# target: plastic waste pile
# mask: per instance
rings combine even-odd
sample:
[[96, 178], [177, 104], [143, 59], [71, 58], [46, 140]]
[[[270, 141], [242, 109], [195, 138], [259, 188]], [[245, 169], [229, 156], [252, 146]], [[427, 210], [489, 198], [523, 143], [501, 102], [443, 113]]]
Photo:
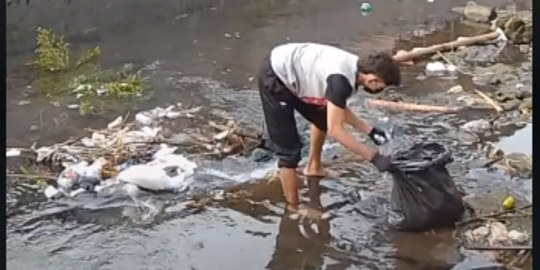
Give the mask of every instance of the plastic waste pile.
[[[45, 196], [50, 199], [54, 199], [64, 196], [73, 197], [86, 192], [98, 193], [106, 187], [120, 183], [130, 196], [136, 196], [140, 189], [155, 191], [177, 191], [186, 189], [197, 168], [196, 164], [183, 155], [175, 153], [179, 147], [172, 147], [164, 143], [159, 143], [163, 138], [159, 124], [166, 120], [170, 120], [180, 117], [195, 117], [191, 114], [201, 108], [186, 110], [178, 110], [178, 106], [171, 106], [165, 109], [159, 107], [150, 111], [141, 112], [136, 115], [134, 123], [126, 124], [122, 116], [109, 123], [106, 130], [96, 131], [89, 136], [75, 142], [37, 148], [33, 148], [38, 163], [62, 168], [55, 185], [48, 186], [45, 190]], [[7, 151], [7, 155], [14, 156], [14, 151]]]
[[182, 155], [173, 153], [177, 150], [177, 147], [170, 147], [164, 144], [160, 148], [153, 156], [153, 159], [149, 163], [142, 164], [118, 166], [119, 173], [114, 177], [109, 179], [103, 179], [103, 166], [107, 163], [104, 159], [100, 158], [91, 164], [85, 161], [69, 165], [60, 173], [57, 182], [57, 187], [50, 185], [45, 190], [45, 196], [50, 199], [55, 199], [63, 196], [74, 197], [82, 193], [89, 192], [100, 193], [103, 189], [122, 184], [122, 188], [132, 197], [136, 197], [139, 191], [142, 189], [154, 191], [182, 191], [188, 188], [190, 182], [198, 167], [194, 162], [190, 161]]
[[[142, 189], [153, 191], [181, 191], [187, 188], [199, 166], [190, 160], [193, 156], [218, 157], [241, 154], [259, 147], [261, 140], [259, 133], [242, 129], [234, 122], [229, 119], [226, 124], [219, 124], [213, 121], [200, 121], [204, 119], [194, 116], [202, 107], [183, 109], [179, 104], [163, 108], [158, 107], [152, 110], [137, 113], [130, 124], [121, 116], [108, 124], [106, 129], [95, 131], [80, 140], [73, 140], [59, 144], [28, 149], [6, 149], [6, 157], [18, 157], [24, 152], [34, 153], [37, 164], [43, 164], [61, 171], [56, 182], [45, 190], [46, 197], [51, 199], [64, 196], [73, 197], [86, 192], [98, 193], [114, 185], [119, 185], [133, 197]], [[170, 122], [180, 117], [193, 119], [198, 128], [190, 130], [189, 135], [183, 130], [178, 134], [170, 134], [175, 132]], [[188, 157], [177, 153], [182, 150], [177, 146], [186, 146], [193, 155]]]

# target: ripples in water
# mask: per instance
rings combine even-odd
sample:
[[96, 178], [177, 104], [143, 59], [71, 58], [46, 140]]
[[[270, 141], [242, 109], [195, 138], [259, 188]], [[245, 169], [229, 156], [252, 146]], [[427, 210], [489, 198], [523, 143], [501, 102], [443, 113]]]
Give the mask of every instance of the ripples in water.
[[[333, 219], [316, 223], [316, 230], [309, 224], [302, 224], [282, 217], [283, 213], [277, 210], [283, 206], [279, 184], [248, 183], [246, 187], [255, 193], [254, 197], [269, 200], [267, 207], [239, 202], [232, 204], [224, 202], [202, 209], [186, 208], [185, 194], [149, 194], [143, 199], [155, 208], [142, 207], [126, 196], [115, 196], [107, 198], [86, 198], [75, 201], [63, 201], [45, 202], [35, 191], [36, 187], [16, 185], [7, 193], [7, 261], [10, 269], [70, 269], [75, 265], [80, 269], [274, 269], [346, 269], [446, 269], [462, 259], [455, 242], [448, 233], [443, 232], [432, 235], [389, 233], [385, 227], [385, 207], [391, 186], [390, 180], [365, 163], [339, 162], [343, 155], [338, 145], [330, 140], [325, 147], [325, 156], [332, 160], [330, 169], [340, 171], [342, 178], [321, 181], [320, 203], [331, 209]], [[448, 146], [453, 151], [456, 161], [448, 167], [458, 183], [463, 184], [467, 190], [480, 192], [495, 184], [509, 185], [506, 177], [495, 178], [488, 172], [474, 170], [468, 173], [467, 162], [481, 155], [469, 142], [457, 139], [453, 134], [465, 120], [451, 115], [421, 114], [404, 113], [389, 116], [395, 127], [396, 139], [381, 150], [389, 153], [418, 141], [435, 140]], [[262, 118], [256, 91], [234, 91], [215, 81], [195, 77], [178, 79], [177, 83], [208, 99], [208, 107], [257, 128]], [[198, 176], [190, 193], [212, 192], [263, 176], [275, 167], [275, 159], [256, 163], [248, 158], [231, 158], [221, 161], [204, 161], [205, 172]], [[381, 111], [358, 106], [354, 109], [370, 122], [386, 115]], [[301, 120], [303, 134], [307, 136], [307, 123]], [[526, 182], [520, 182], [522, 191], [528, 189]], [[309, 191], [303, 187], [301, 194], [306, 198]], [[363, 100], [359, 96], [357, 106]]]

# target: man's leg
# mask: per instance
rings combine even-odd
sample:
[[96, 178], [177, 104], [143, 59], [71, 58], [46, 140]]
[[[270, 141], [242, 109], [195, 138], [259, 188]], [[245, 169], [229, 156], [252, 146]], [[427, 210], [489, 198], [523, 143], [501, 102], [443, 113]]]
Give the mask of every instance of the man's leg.
[[309, 176], [322, 177], [326, 176], [326, 173], [322, 166], [321, 161], [322, 150], [326, 137], [326, 132], [321, 130], [315, 125], [311, 123], [310, 130], [310, 139], [309, 152], [308, 163], [304, 171], [304, 175]]
[[298, 103], [296, 107], [299, 113], [307, 120], [311, 123], [310, 130], [310, 139], [308, 163], [303, 172], [305, 176], [318, 177], [323, 177], [327, 174], [322, 165], [321, 158], [323, 146], [326, 138], [327, 122], [327, 116], [325, 107], [308, 104], [301, 101], [297, 101]]
[[278, 165], [283, 192], [289, 207], [295, 209], [299, 203], [298, 191], [299, 187], [298, 179], [296, 170], [301, 159], [301, 150], [302, 146], [294, 115], [294, 96], [279, 80], [272, 70], [267, 58], [260, 69], [258, 80], [259, 91], [265, 120], [270, 141], [272, 142], [271, 147], [277, 154], [279, 158]]
[[278, 165], [282, 187], [287, 203], [293, 205], [299, 205], [297, 168], [301, 158], [301, 143], [296, 124], [293, 108], [288, 105], [283, 106], [278, 104], [274, 107], [265, 100], [265, 94], [261, 93], [264, 115], [266, 123], [268, 135], [272, 143], [272, 148], [277, 154], [279, 158]]

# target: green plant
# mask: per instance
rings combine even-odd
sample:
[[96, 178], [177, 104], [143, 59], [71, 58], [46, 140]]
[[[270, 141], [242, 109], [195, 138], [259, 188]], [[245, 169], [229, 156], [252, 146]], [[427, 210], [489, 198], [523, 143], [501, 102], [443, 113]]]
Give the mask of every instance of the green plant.
[[69, 87], [77, 98], [80, 104], [80, 114], [92, 114], [105, 110], [110, 99], [118, 99], [131, 97], [139, 95], [146, 89], [145, 84], [145, 80], [139, 72], [129, 73], [122, 71], [117, 72], [103, 71], [99, 71], [95, 73], [77, 76], [70, 83]]
[[90, 49], [84, 50], [74, 63], [72, 63], [72, 59], [69, 48], [69, 44], [65, 41], [63, 36], [55, 34], [49, 29], [38, 27], [37, 32], [36, 40], [35, 59], [30, 62], [29, 64], [42, 71], [53, 72], [63, 71], [80, 66], [91, 61], [100, 55], [100, 50], [98, 46]]
[[36, 82], [36, 86], [48, 96], [56, 98], [62, 96], [72, 103], [74, 99], [78, 102], [80, 114], [95, 114], [114, 106], [112, 100], [141, 95], [145, 88], [145, 80], [138, 71], [133, 70], [132, 66], [126, 66], [119, 71], [100, 69], [99, 65], [90, 62], [100, 56], [100, 48], [96, 47], [84, 50], [78, 57], [72, 57], [69, 48], [69, 44], [65, 41], [63, 36], [55, 35], [50, 29], [38, 28], [37, 31], [35, 57], [29, 64], [39, 71], [41, 76]]

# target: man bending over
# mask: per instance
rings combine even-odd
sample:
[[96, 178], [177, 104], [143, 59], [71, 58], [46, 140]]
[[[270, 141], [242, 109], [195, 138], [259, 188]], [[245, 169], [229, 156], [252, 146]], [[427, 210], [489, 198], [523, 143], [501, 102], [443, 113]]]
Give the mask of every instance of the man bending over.
[[312, 43], [290, 43], [275, 47], [261, 65], [258, 77], [258, 85], [269, 138], [272, 143], [272, 147], [279, 157], [280, 179], [289, 210], [296, 210], [299, 205], [297, 167], [301, 159], [301, 151], [302, 145], [294, 115], [295, 110], [311, 123], [310, 133], [309, 160], [303, 172], [307, 176], [325, 177], [325, 171], [321, 164], [321, 153], [326, 135], [332, 137], [346, 148], [370, 162], [381, 172], [392, 170], [389, 159], [358, 141], [343, 127], [347, 124], [370, 137], [377, 146], [387, 142], [386, 133], [371, 126], [356, 116], [347, 106], [347, 101], [357, 90], [360, 86], [368, 93], [379, 93], [388, 86], [399, 86], [401, 79], [399, 66], [390, 54], [379, 53], [360, 58], [356, 55], [332, 46]]

